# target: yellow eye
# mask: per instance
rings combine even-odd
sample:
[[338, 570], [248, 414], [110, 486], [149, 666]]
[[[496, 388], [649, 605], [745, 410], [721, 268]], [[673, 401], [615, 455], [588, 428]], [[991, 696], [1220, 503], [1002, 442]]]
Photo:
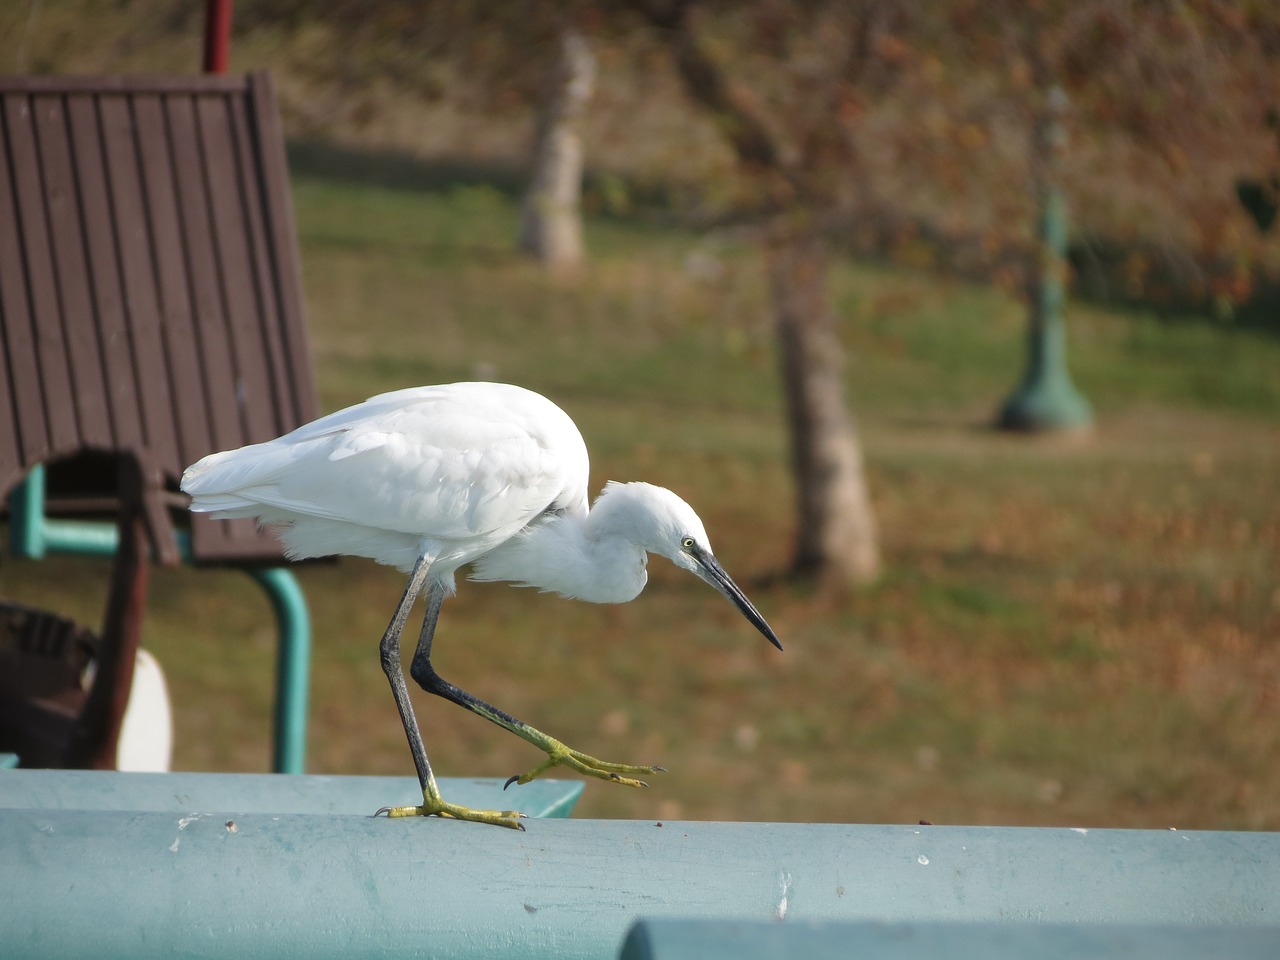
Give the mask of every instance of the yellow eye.
[[686, 550], [692, 549], [695, 545], [695, 540], [691, 537], [686, 537], [682, 539], [681, 544], [682, 548]]

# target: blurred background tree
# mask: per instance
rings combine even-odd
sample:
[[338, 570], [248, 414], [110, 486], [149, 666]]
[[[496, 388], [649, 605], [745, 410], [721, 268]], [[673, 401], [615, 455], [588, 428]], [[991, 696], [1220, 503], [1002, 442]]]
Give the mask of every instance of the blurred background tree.
[[[1280, 16], [1273, 5], [1230, 0], [993, 3], [959, 0], [943, 4], [855, 3], [846, 14], [830, 4], [764, 0], [743, 4], [697, 3], [715, 63], [740, 89], [759, 89], [751, 109], [798, 124], [833, 104], [791, 91], [792, 118], [779, 100], [789, 67], [774, 56], [796, 42], [805, 22], [835, 44], [799, 48], [799, 66], [832, 76], [849, 39], [830, 20], [843, 15], [849, 29], [879, 17], [878, 40], [844, 66], [865, 72], [845, 77], [839, 118], [826, 145], [800, 144], [816, 161], [857, 124], [857, 171], [839, 185], [842, 247], [1017, 288], [1024, 281], [1035, 213], [1027, 150], [1037, 69], [1063, 87], [1072, 102], [1071, 149], [1061, 168], [1074, 224], [1071, 258], [1076, 290], [1093, 297], [1236, 318], [1255, 287], [1280, 276], [1280, 257], [1242, 214], [1235, 180], [1270, 168], [1276, 146], [1263, 118], [1280, 100], [1275, 75]], [[691, 110], [665, 39], [646, 29], [634, 3], [486, 4], [457, 0], [411, 4], [388, 0], [254, 0], [235, 9], [233, 54], [245, 63], [272, 65], [291, 135], [528, 171], [538, 108], [561, 55], [560, 30], [565, 23], [584, 25], [599, 62], [592, 107], [579, 117], [589, 159], [586, 202], [590, 210], [654, 208], [703, 225], [743, 212], [734, 146], [704, 109]], [[95, 12], [103, 30], [81, 32], [86, 0], [5, 5], [6, 70], [187, 69], [201, 29], [199, 5], [132, 0]]]
[[773, 3], [713, 5], [675, 0], [654, 0], [637, 6], [667, 45], [689, 97], [703, 109], [734, 150], [744, 181], [740, 189], [740, 215], [761, 219], [787, 415], [798, 509], [794, 571], [827, 582], [854, 584], [873, 581], [880, 569], [879, 547], [860, 443], [846, 400], [843, 351], [828, 290], [827, 234], [852, 185], [862, 182], [856, 102], [864, 95], [863, 80], [881, 81], [888, 72], [879, 48], [898, 18], [897, 5], [886, 3], [779, 4]]
[[538, 108], [529, 181], [522, 207], [519, 242], [520, 249], [559, 272], [580, 267], [583, 259], [581, 200], [584, 154], [581, 125], [595, 82], [596, 62], [586, 33], [566, 20], [560, 27], [558, 39], [559, 54]]

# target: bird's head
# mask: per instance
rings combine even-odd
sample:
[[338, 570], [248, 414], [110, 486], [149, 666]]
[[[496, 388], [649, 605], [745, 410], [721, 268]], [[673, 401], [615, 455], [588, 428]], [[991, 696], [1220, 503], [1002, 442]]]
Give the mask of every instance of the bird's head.
[[597, 500], [592, 512], [605, 522], [603, 526], [612, 534], [625, 538], [646, 551], [666, 557], [676, 565], [695, 574], [732, 602], [770, 642], [781, 650], [782, 646], [771, 627], [717, 560], [711, 548], [703, 523], [693, 509], [680, 497], [668, 489], [643, 482], [622, 483], [610, 482]]

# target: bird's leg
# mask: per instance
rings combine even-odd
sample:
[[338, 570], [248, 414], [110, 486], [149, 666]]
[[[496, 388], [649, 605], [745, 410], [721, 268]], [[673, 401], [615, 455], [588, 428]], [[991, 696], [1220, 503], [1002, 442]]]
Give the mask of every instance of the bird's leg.
[[570, 748], [565, 744], [443, 679], [435, 670], [430, 660], [434, 631], [444, 593], [443, 586], [433, 585], [428, 592], [427, 603], [428, 609], [410, 669], [411, 675], [423, 689], [466, 708], [511, 732], [547, 753], [547, 759], [523, 775], [514, 776], [507, 781], [507, 787], [512, 783], [526, 784], [555, 766], [565, 766], [582, 774], [634, 787], [648, 786], [645, 782], [633, 777], [666, 771], [660, 766], [626, 764], [603, 761]]
[[[419, 806], [387, 807], [380, 809], [375, 815], [385, 813], [391, 818], [414, 816], [438, 816], [475, 821], [521, 829], [520, 819], [524, 815], [514, 811], [475, 810], [449, 803], [443, 800], [431, 769], [402, 672], [399, 640], [409, 613], [427, 578], [430, 562], [424, 557], [417, 561], [396, 611], [381, 641], [380, 648], [382, 667], [389, 681], [409, 744], [423, 793], [423, 804]], [[443, 592], [434, 588], [429, 592], [433, 603], [428, 604], [427, 618], [433, 630]]]

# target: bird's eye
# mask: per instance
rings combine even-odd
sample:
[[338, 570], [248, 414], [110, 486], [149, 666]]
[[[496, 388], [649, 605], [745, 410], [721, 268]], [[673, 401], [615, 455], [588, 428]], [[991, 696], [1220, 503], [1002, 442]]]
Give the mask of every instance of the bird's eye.
[[695, 545], [695, 540], [691, 537], [684, 537], [681, 542], [681, 548], [687, 550], [692, 549]]

